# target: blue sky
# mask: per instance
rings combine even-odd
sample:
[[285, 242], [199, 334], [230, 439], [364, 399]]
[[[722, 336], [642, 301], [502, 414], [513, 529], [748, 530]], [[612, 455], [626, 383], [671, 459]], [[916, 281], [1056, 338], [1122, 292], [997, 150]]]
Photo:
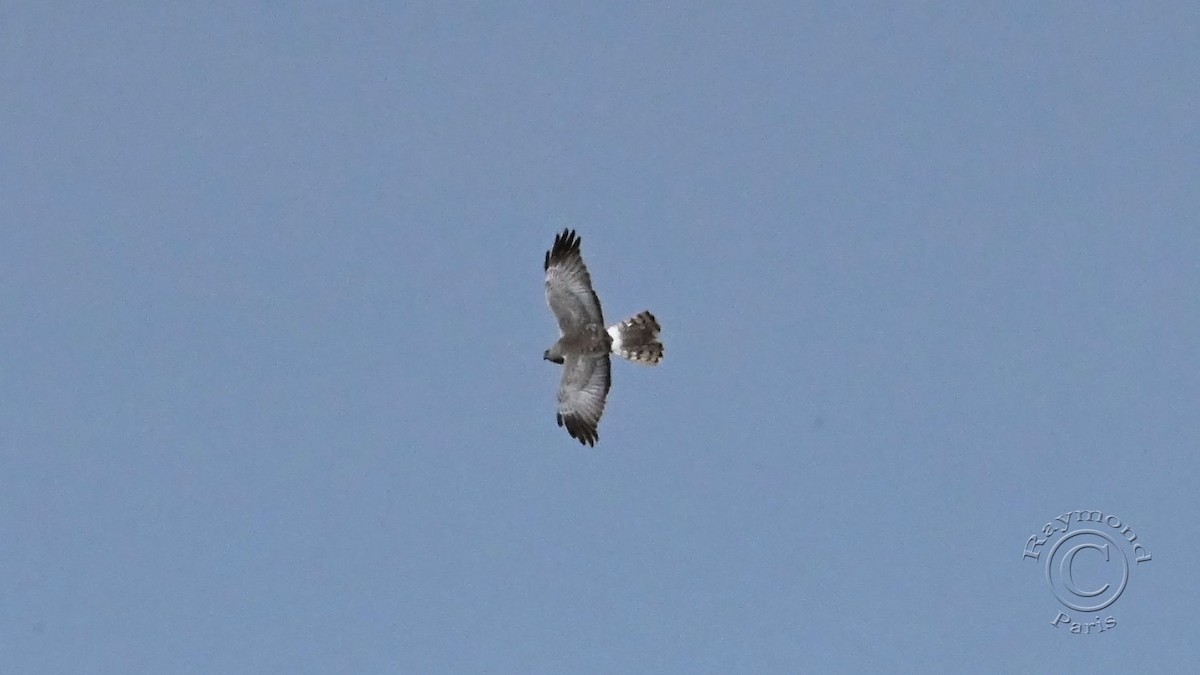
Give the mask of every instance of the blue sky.
[[[1196, 663], [1198, 514], [1200, 175], [1200, 8], [1191, 2], [1119, 7], [1089, 3], [861, 5], [636, 3], [252, 3], [11, 5], [0, 12], [0, 346], [0, 670], [17, 673], [332, 672], [763, 672], [921, 670], [1159, 672]], [[655, 370], [618, 362], [598, 446], [583, 449], [553, 423], [558, 370], [540, 356], [558, 334], [543, 299], [541, 257], [561, 228], [574, 227], [610, 320], [650, 308], [663, 323], [668, 358]], [[1109, 611], [1119, 624], [1101, 635], [1073, 636], [1049, 624], [1060, 609], [1038, 564], [1020, 558], [1026, 540], [1057, 515], [1082, 508], [1118, 515], [1154, 553]]]

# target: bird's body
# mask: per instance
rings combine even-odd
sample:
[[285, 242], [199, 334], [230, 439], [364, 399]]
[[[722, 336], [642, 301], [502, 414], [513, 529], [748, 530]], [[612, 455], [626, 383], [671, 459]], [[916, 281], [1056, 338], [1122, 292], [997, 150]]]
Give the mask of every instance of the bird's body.
[[611, 351], [612, 337], [604, 331], [589, 330], [588, 332], [562, 336], [548, 351], [553, 355], [580, 354], [607, 354]]
[[570, 435], [585, 444], [594, 445], [598, 437], [597, 427], [611, 383], [611, 352], [640, 364], [655, 365], [663, 358], [664, 349], [658, 338], [659, 325], [651, 313], [644, 312], [610, 327], [605, 327], [601, 307], [580, 252], [580, 240], [572, 230], [565, 230], [555, 238], [554, 246], [545, 255], [544, 267], [547, 301], [558, 322], [561, 336], [543, 355], [546, 360], [563, 365], [563, 374], [558, 393], [557, 424], [565, 427]]

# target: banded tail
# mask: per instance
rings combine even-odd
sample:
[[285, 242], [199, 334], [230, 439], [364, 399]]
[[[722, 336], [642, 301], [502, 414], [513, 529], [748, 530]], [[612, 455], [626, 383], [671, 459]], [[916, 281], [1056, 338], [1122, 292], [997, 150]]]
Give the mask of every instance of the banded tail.
[[640, 364], [652, 366], [658, 364], [664, 356], [664, 347], [659, 339], [658, 334], [661, 328], [654, 316], [648, 311], [644, 311], [634, 316], [608, 328], [607, 331], [612, 338], [611, 351], [626, 359]]

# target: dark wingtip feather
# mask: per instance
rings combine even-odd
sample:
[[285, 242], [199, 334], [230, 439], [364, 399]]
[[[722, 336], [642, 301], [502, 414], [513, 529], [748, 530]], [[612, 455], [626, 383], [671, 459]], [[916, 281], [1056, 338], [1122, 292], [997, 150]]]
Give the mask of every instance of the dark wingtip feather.
[[581, 239], [573, 230], [564, 228], [563, 232], [557, 235], [551, 250], [547, 252], [544, 262], [544, 271], [548, 270], [549, 266], [553, 263], [557, 263], [573, 255], [579, 255], [580, 251]]
[[599, 439], [596, 427], [576, 416], [564, 418], [561, 414], [556, 414], [556, 419], [558, 426], [565, 427], [571, 437], [577, 439], [582, 444], [594, 447], [595, 442]]

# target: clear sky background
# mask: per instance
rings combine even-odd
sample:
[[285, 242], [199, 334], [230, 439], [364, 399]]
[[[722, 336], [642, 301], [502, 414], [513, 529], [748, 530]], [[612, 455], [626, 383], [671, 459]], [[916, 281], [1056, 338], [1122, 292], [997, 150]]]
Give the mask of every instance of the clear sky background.
[[[805, 4], [799, 3], [229, 3], [12, 3], [0, 8], [0, 529], [0, 673], [267, 672], [715, 673], [856, 670], [1168, 671], [1196, 668], [1200, 627], [1200, 420], [1200, 3]], [[542, 256], [562, 227], [576, 228], [608, 319], [650, 308], [661, 320], [668, 356], [657, 370], [618, 362], [597, 448], [583, 448], [553, 423], [559, 368], [540, 359], [558, 332], [543, 299]], [[1119, 625], [1100, 635], [1072, 636], [1050, 624], [1059, 608], [1038, 565], [1020, 557], [1027, 538], [1060, 513], [1095, 508], [1131, 524], [1153, 555], [1110, 611]]]

